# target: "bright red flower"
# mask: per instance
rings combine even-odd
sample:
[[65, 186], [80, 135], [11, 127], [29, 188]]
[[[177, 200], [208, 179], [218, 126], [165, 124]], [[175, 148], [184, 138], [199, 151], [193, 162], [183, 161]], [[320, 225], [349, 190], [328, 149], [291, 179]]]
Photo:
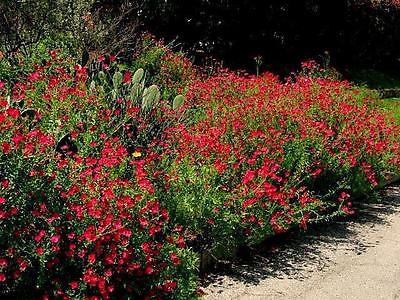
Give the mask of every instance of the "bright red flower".
[[126, 71], [123, 76], [123, 81], [126, 85], [127, 84], [131, 83], [132, 77], [132, 73], [130, 71]]
[[15, 119], [16, 119], [20, 116], [20, 112], [19, 109], [11, 107], [6, 110], [6, 111], [8, 115], [9, 116]]
[[37, 255], [41, 256], [44, 252], [44, 249], [41, 247], [37, 247], [36, 250]]
[[77, 289], [79, 287], [79, 283], [77, 281], [73, 281], [69, 283], [70, 287], [73, 289]]
[[92, 254], [89, 254], [88, 258], [88, 262], [92, 264], [94, 264], [96, 260], [96, 255], [94, 253], [90, 253]]
[[152, 266], [147, 266], [145, 269], [145, 274], [148, 275], [152, 275], [154, 272], [154, 270]]
[[177, 287], [177, 283], [174, 281], [166, 281], [168, 282], [164, 283], [163, 288], [164, 291], [170, 293], [174, 291]]
[[4, 268], [8, 266], [8, 260], [5, 258], [0, 258], [0, 268]]
[[50, 240], [51, 240], [51, 241], [53, 244], [57, 244], [60, 240], [60, 235], [53, 235]]
[[36, 242], [40, 242], [46, 234], [44, 230], [40, 230], [38, 234], [34, 237], [34, 239]]
[[170, 254], [170, 258], [174, 265], [178, 265], [182, 262], [181, 261], [177, 254], [173, 252], [173, 253]]

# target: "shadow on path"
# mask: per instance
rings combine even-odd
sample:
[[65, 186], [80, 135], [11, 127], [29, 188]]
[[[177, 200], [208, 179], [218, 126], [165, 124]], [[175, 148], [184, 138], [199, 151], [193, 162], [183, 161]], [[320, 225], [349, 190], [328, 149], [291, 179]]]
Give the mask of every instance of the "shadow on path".
[[[261, 281], [271, 277], [303, 280], [317, 270], [322, 270], [331, 263], [330, 259], [336, 251], [349, 252], [354, 252], [359, 255], [369, 248], [379, 244], [379, 240], [368, 240], [368, 233], [373, 232], [376, 225], [390, 226], [390, 218], [397, 213], [400, 213], [400, 185], [394, 185], [382, 192], [383, 196], [379, 203], [361, 205], [358, 216], [349, 220], [340, 220], [327, 224], [320, 224], [311, 228], [305, 233], [297, 232], [291, 233], [284, 237], [271, 240], [253, 250], [249, 259], [236, 259], [226, 270], [217, 270], [205, 275], [202, 281], [202, 287], [212, 286], [221, 292], [223, 288], [227, 288], [223, 281], [225, 276], [234, 281], [239, 281], [248, 285], [256, 285]], [[228, 286], [234, 284], [228, 282]]]

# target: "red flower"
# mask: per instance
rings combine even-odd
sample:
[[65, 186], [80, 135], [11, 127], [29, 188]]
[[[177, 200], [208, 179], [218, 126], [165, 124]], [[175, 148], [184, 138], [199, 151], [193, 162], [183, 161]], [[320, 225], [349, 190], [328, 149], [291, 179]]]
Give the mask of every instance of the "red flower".
[[37, 247], [36, 250], [37, 255], [41, 256], [44, 252], [44, 249], [41, 247]]
[[152, 249], [150, 243], [148, 242], [144, 242], [141, 246], [142, 250], [146, 253], [152, 253]]
[[9, 188], [10, 184], [9, 180], [5, 180], [7, 179], [0, 181], [0, 183], [2, 187], [2, 188], [7, 189]]
[[46, 234], [44, 230], [40, 230], [38, 234], [34, 237], [34, 239], [36, 242], [40, 242]]
[[12, 118], [16, 119], [20, 116], [20, 112], [19, 109], [11, 107], [7, 109], [7, 112], [8, 116], [12, 117]]
[[307, 230], [307, 223], [310, 218], [311, 214], [310, 213], [306, 213], [302, 218], [300, 222], [300, 227], [305, 230]]
[[39, 72], [33, 72], [35, 73], [30, 73], [32, 74], [28, 75], [27, 80], [32, 82], [37, 81], [40, 77], [40, 76]]
[[311, 173], [309, 174], [313, 177], [315, 177], [319, 175], [323, 170], [319, 168], [320, 169], [317, 169]]
[[177, 243], [178, 247], [183, 248], [187, 247], [186, 246], [186, 244], [183, 237], [181, 236], [179, 236], [176, 241], [176, 245]]
[[4, 268], [8, 266], [8, 262], [7, 259], [3, 258], [0, 258], [0, 268]]
[[20, 271], [23, 271], [21, 272], [25, 271], [28, 266], [28, 263], [22, 259], [18, 259], [18, 262]]
[[179, 265], [181, 262], [180, 257], [179, 259], [178, 255], [174, 252], [170, 254], [170, 258], [174, 265]]
[[174, 291], [177, 287], [177, 283], [174, 281], [166, 281], [168, 282], [164, 283], [163, 288], [164, 291], [169, 293]]
[[12, 140], [15, 145], [16, 146], [17, 146], [24, 141], [24, 136], [22, 134], [16, 133], [12, 138]]
[[105, 61], [105, 57], [102, 55], [97, 58], [97, 62], [104, 62]]
[[256, 172], [252, 170], [247, 170], [243, 178], [243, 181], [242, 181], [244, 185], [246, 185], [253, 180], [256, 174]]
[[243, 202], [242, 207], [244, 209], [245, 209], [250, 206], [251, 206], [259, 201], [258, 200], [257, 198], [250, 198], [252, 199], [248, 199]]
[[90, 253], [92, 254], [89, 254], [88, 258], [88, 262], [92, 264], [94, 264], [96, 260], [96, 255], [94, 253]]
[[123, 78], [123, 82], [126, 84], [129, 84], [131, 81], [132, 77], [132, 73], [130, 71], [126, 71], [124, 74]]
[[71, 282], [69, 284], [72, 289], [77, 289], [79, 287], [79, 283], [75, 281]]
[[92, 242], [96, 240], [97, 235], [96, 234], [96, 230], [94, 226], [92, 225], [90, 225], [86, 230], [83, 235], [84, 236], [82, 237], [88, 241]]
[[341, 210], [347, 215], [354, 215], [355, 213], [355, 211], [348, 206], [346, 205], [342, 205]]
[[145, 269], [145, 274], [148, 275], [152, 275], [154, 272], [154, 270], [152, 266], [147, 266]]
[[98, 278], [94, 273], [93, 275], [93, 270], [89, 268], [90, 269], [87, 269], [83, 277], [83, 281], [90, 285], [91, 286], [96, 286], [98, 282]]
[[53, 244], [57, 244], [60, 240], [60, 235], [53, 235], [50, 240], [51, 240], [51, 241]]

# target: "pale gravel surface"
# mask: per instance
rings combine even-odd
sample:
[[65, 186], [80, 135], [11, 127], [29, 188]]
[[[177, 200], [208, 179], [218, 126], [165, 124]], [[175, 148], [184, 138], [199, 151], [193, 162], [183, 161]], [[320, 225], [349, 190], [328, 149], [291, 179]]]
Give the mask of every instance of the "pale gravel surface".
[[359, 299], [365, 300], [388, 299], [400, 299], [400, 186], [391, 186], [386, 191], [387, 196], [380, 204], [365, 205], [356, 219], [349, 221], [338, 221], [328, 226], [317, 227], [304, 234], [294, 234], [283, 241], [257, 249], [247, 261], [237, 261], [225, 270], [209, 274], [204, 278], [202, 290], [205, 294], [203, 300], [218, 299]]

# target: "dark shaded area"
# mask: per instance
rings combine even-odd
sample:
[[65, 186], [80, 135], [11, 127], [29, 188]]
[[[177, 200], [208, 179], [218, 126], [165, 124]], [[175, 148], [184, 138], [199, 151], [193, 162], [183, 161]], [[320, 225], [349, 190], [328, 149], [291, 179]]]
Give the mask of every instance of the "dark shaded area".
[[383, 192], [384, 196], [381, 202], [374, 204], [362, 204], [358, 216], [352, 220], [345, 219], [326, 224], [319, 224], [310, 228], [306, 233], [296, 232], [269, 240], [247, 253], [247, 258], [238, 259], [230, 264], [226, 264], [224, 268], [210, 273], [204, 276], [202, 286], [212, 285], [222, 285], [222, 276], [226, 275], [234, 280], [250, 284], [257, 284], [264, 279], [271, 277], [280, 278], [294, 278], [300, 280], [305, 278], [315, 270], [325, 268], [329, 263], [329, 253], [342, 249], [346, 251], [353, 251], [360, 255], [370, 247], [374, 247], [379, 241], [370, 242], [364, 241], [356, 229], [365, 228], [372, 230], [375, 224], [387, 224], [387, 217], [400, 210], [400, 190], [397, 183]]
[[374, 67], [379, 66], [386, 68], [399, 66], [400, 32], [400, 10], [388, 0], [379, 2], [367, 0], [362, 1], [342, 0], [223, 0], [216, 1], [196, 0], [189, 1], [181, 0], [169, 0], [165, 1], [149, 0], [144, 2], [141, 16], [148, 29], [159, 37], [182, 43], [184, 49], [195, 55], [197, 62], [201, 64], [210, 54], [224, 61], [225, 65], [235, 69], [244, 68], [252, 72], [256, 70], [255, 56], [263, 56], [263, 67], [279, 71], [291, 71], [294, 66], [308, 58], [327, 60], [337, 66], [353, 65]]
[[315, 59], [342, 69], [346, 67], [396, 69], [400, 68], [400, 4], [395, 0], [215, 0], [97, 0], [93, 2], [86, 0], [75, 1], [53, 0], [38, 1], [34, 0], [20, 1], [0, 0], [0, 38], [2, 51], [11, 52], [23, 48], [44, 38], [52, 37], [56, 40], [72, 36], [75, 38], [70, 42], [79, 48], [100, 53], [114, 53], [129, 59], [137, 49], [141, 30], [147, 30], [168, 42], [172, 41], [195, 58], [195, 62], [200, 65], [206, 64], [211, 56], [223, 61], [225, 66], [235, 69], [245, 69], [251, 72], [256, 72], [256, 62], [253, 57], [262, 57], [262, 70], [272, 70], [284, 73], [291, 71], [302, 61], [309, 59]]

